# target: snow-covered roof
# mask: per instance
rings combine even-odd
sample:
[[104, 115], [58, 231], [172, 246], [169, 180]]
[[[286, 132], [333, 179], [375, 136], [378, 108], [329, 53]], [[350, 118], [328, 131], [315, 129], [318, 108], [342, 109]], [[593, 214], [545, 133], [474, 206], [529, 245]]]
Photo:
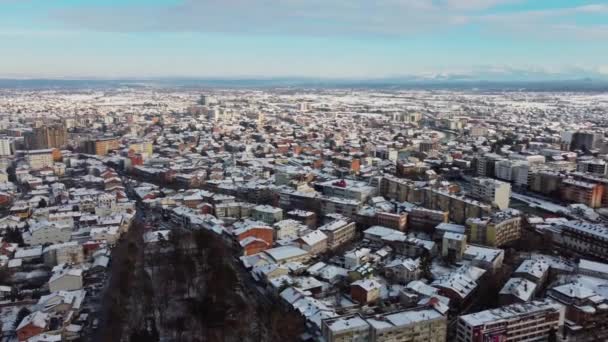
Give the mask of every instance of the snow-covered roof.
[[380, 289], [383, 285], [381, 283], [374, 279], [362, 279], [352, 283], [351, 286], [356, 286], [360, 287], [366, 291], [368, 292], [376, 289]]
[[277, 262], [284, 260], [298, 257], [303, 256], [309, 253], [297, 247], [291, 246], [282, 246], [266, 250], [265, 253]]
[[550, 266], [546, 261], [542, 260], [537, 260], [527, 259], [529, 260], [524, 260], [516, 270], [515, 273], [520, 274], [528, 274], [538, 279], [542, 278], [548, 271]]
[[306, 245], [313, 246], [327, 239], [327, 235], [325, 235], [322, 231], [318, 230], [313, 230], [307, 234], [300, 237], [300, 238]]
[[46, 313], [39, 311], [35, 311], [27, 316], [21, 321], [16, 330], [19, 330], [31, 324], [37, 327], [45, 329], [49, 319], [49, 315]]
[[516, 297], [525, 302], [529, 301], [532, 297], [537, 287], [536, 283], [524, 278], [514, 277], [516, 278], [510, 278], [500, 291], [500, 295], [512, 295]]
[[367, 321], [373, 328], [380, 332], [384, 330], [393, 329], [396, 327], [403, 327], [425, 321], [437, 319], [441, 319], [445, 317], [435, 310], [433, 309], [416, 309], [414, 310], [406, 310], [399, 312], [384, 315], [380, 318], [368, 318]]
[[468, 297], [477, 287], [477, 281], [486, 271], [480, 268], [468, 265], [463, 265], [458, 269], [436, 279], [431, 285], [436, 287], [449, 288], [459, 295], [459, 297], [463, 299]]
[[536, 312], [540, 312], [546, 310], [556, 310], [563, 311], [564, 307], [560, 304], [551, 300], [546, 300], [542, 301], [534, 301], [529, 303], [508, 305], [495, 309], [487, 310], [471, 314], [460, 316], [460, 320], [471, 326], [480, 326], [486, 324], [492, 323], [492, 324], [520, 317], [528, 316]]

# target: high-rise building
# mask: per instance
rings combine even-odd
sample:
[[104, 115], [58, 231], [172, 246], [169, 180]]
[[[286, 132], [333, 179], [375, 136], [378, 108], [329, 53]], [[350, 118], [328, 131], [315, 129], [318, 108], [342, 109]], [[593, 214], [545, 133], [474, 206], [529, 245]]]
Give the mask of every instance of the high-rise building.
[[120, 140], [115, 137], [107, 137], [103, 138], [85, 141], [83, 145], [83, 149], [84, 153], [88, 154], [101, 155], [107, 155], [109, 151], [118, 149], [120, 146]]
[[505, 159], [501, 156], [497, 154], [491, 153], [487, 153], [482, 156], [476, 158], [477, 160], [477, 168], [476, 173], [477, 171], [477, 176], [484, 177], [495, 177], [495, 166], [496, 162]]
[[583, 131], [579, 131], [572, 134], [570, 144], [570, 151], [581, 150], [591, 150], [600, 148], [604, 138], [603, 134], [596, 132]]
[[13, 143], [12, 139], [5, 137], [4, 138], [0, 138], [0, 156], [8, 156], [12, 155], [14, 150], [13, 147]]
[[503, 210], [508, 208], [510, 203], [511, 185], [508, 183], [488, 178], [475, 178], [472, 182], [471, 196], [494, 205], [500, 209]]
[[582, 172], [591, 173], [601, 175], [606, 175], [608, 172], [608, 164], [604, 160], [594, 159], [584, 160], [578, 162], [577, 167], [577, 171]]
[[539, 170], [541, 171], [533, 172], [530, 176], [529, 189], [533, 191], [541, 193], [547, 195], [553, 195], [557, 193], [561, 185], [562, 178], [560, 174], [551, 170]]
[[217, 103], [217, 100], [214, 98], [208, 95], [201, 95], [199, 101], [197, 102], [201, 105], [206, 106]]
[[25, 134], [25, 145], [28, 150], [54, 148], [61, 148], [67, 144], [67, 130], [63, 124], [52, 124], [33, 128], [32, 131]]

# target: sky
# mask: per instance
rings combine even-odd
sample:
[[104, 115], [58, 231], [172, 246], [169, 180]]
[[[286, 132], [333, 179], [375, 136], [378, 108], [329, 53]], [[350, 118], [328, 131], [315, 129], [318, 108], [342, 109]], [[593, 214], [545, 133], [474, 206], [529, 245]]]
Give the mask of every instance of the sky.
[[358, 78], [413, 77], [438, 79], [452, 77], [487, 79], [555, 79], [608, 78], [608, 0], [0, 0], [0, 77], [77, 78], [153, 78], [157, 77], [258, 78], [286, 77], [337, 78]]

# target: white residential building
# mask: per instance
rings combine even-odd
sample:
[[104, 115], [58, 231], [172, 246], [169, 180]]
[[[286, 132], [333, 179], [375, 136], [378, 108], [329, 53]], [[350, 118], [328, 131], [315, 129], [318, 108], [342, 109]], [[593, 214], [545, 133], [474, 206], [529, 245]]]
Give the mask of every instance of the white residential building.
[[70, 241], [73, 229], [71, 225], [63, 222], [51, 222], [44, 220], [46, 221], [40, 221], [30, 226], [29, 231], [27, 231], [22, 234], [24, 242], [29, 245], [35, 246], [36, 245], [53, 244], [66, 242]]
[[44, 149], [42, 150], [32, 150], [26, 152], [26, 160], [32, 170], [38, 170], [49, 167], [52, 168], [54, 163], [53, 156], [53, 149]]
[[488, 178], [473, 178], [470, 196], [489, 203], [503, 210], [508, 208], [510, 203], [511, 185], [508, 183]]
[[10, 156], [13, 154], [12, 141], [10, 138], [0, 138], [0, 156]]
[[50, 292], [65, 291], [69, 291], [82, 289], [83, 285], [83, 269], [70, 268], [63, 265], [57, 265], [53, 270], [53, 274], [49, 280], [49, 288]]
[[466, 315], [459, 317], [456, 341], [461, 342], [490, 341], [548, 341], [550, 334], [558, 334], [559, 328], [564, 325], [565, 307], [554, 301], [547, 300], [545, 301], [536, 301], [524, 304], [516, 304]]

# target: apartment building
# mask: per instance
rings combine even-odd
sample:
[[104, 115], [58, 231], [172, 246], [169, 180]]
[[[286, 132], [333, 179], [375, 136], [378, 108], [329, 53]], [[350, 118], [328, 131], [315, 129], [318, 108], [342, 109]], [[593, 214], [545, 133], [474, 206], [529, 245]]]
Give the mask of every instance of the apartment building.
[[7, 137], [3, 137], [1, 138], [0, 139], [0, 156], [9, 156], [13, 155], [14, 150], [13, 145], [13, 139]]
[[550, 340], [550, 335], [556, 337], [564, 323], [565, 307], [559, 303], [548, 300], [519, 304], [515, 304], [494, 309], [461, 316], [458, 321], [456, 341], [460, 342], [511, 341], [545, 341]]
[[255, 220], [264, 222], [271, 225], [282, 220], [283, 218], [283, 210], [280, 208], [274, 207], [267, 205], [257, 205], [252, 210], [252, 218]]
[[604, 260], [608, 260], [608, 229], [605, 225], [599, 224], [595, 224], [579, 221], [570, 221], [565, 223], [561, 226], [562, 234], [562, 244], [568, 249], [574, 252], [595, 257]]
[[[447, 211], [449, 214], [449, 219], [458, 224], [464, 224], [469, 217], [481, 217], [489, 215], [492, 209], [490, 205], [478, 201], [464, 196], [460, 196], [440, 189], [425, 188], [425, 194], [423, 204], [424, 207], [429, 209], [436, 210]], [[508, 208], [508, 195], [506, 200]], [[501, 201], [505, 202], [502, 198]]]
[[353, 199], [349, 199], [336, 197], [322, 197], [320, 205], [321, 213], [325, 215], [337, 213], [349, 218], [355, 218], [355, 217], [362, 206], [362, 202]]
[[364, 182], [342, 179], [337, 181], [333, 180], [316, 184], [316, 186], [325, 196], [334, 197], [339, 197], [361, 201], [365, 201], [376, 193], [376, 187], [371, 186]]
[[408, 228], [410, 229], [431, 231], [433, 228], [442, 223], [447, 223], [449, 220], [449, 212], [441, 210], [434, 210], [418, 207], [410, 210], [408, 214]]
[[498, 212], [489, 217], [477, 218], [469, 218], [466, 222], [466, 234], [469, 242], [482, 245], [496, 247], [502, 246], [510, 242], [518, 240], [521, 237], [522, 219], [518, 210], [509, 209], [507, 210]]
[[343, 220], [336, 220], [322, 226], [317, 229], [324, 232], [327, 237], [327, 247], [330, 249], [335, 249], [348, 242], [355, 238], [356, 234], [356, 226], [355, 222], [350, 222]]
[[52, 167], [54, 162], [53, 155], [53, 149], [42, 149], [40, 150], [35, 150], [27, 151], [25, 155], [26, 160], [32, 170], [38, 170], [49, 167]]
[[111, 137], [102, 138], [86, 141], [83, 146], [84, 153], [98, 155], [100, 156], [107, 155], [109, 151], [115, 150], [120, 147], [120, 142], [119, 138]]
[[560, 193], [562, 200], [570, 202], [581, 203], [593, 208], [598, 208], [602, 206], [602, 200], [604, 189], [603, 185], [588, 182], [571, 179], [563, 179], [561, 184]]
[[511, 191], [511, 184], [489, 178], [474, 178], [471, 184], [472, 186], [470, 196], [488, 203], [502, 210], [506, 209], [509, 207]]
[[445, 317], [432, 308], [420, 307], [422, 308], [407, 309], [368, 317], [360, 314], [355, 314], [330, 318], [323, 321], [321, 329], [323, 337], [326, 342], [359, 341], [357, 342], [414, 341], [445, 342], [447, 334], [447, 321]]

